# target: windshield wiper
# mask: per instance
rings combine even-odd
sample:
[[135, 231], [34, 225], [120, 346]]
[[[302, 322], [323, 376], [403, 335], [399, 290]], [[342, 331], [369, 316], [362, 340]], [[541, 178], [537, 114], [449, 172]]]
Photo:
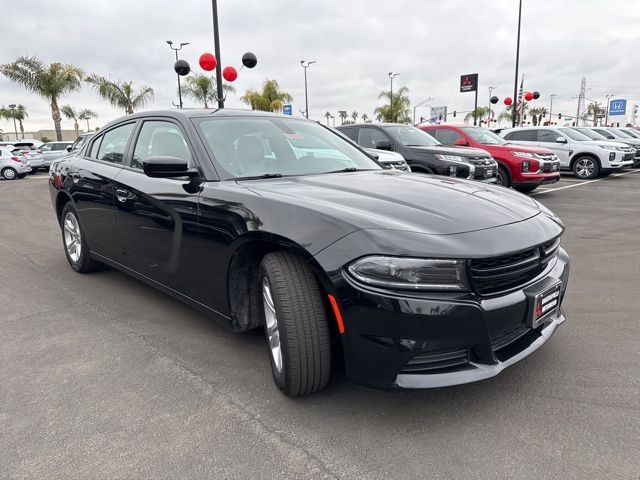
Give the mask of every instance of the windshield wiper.
[[346, 168], [330, 171], [325, 172], [321, 172], [321, 174], [342, 173], [347, 172], [366, 171], [375, 170], [373, 169], [362, 169], [355, 167], [346, 167]]
[[269, 173], [265, 174], [253, 176], [236, 177], [235, 180], [249, 180], [260, 179], [279, 178], [284, 177], [284, 175], [280, 173]]

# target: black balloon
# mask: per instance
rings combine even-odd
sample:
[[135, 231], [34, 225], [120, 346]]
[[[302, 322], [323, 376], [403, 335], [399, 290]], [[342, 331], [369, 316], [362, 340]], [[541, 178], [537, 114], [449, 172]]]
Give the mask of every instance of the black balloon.
[[242, 57], [242, 63], [245, 67], [250, 68], [254, 68], [257, 64], [257, 59], [256, 55], [250, 52], [246, 52]]
[[533, 97], [534, 99], [538, 99], [540, 97], [540, 93], [538, 91], [534, 91], [533, 93]]
[[493, 96], [490, 98], [490, 102], [493, 104], [494, 104], [498, 103], [499, 99], [497, 96]]
[[174, 65], [174, 69], [177, 74], [181, 76], [185, 76], [189, 74], [190, 72], [190, 66], [188, 62], [184, 60], [180, 59], [181, 60], [176, 61]]

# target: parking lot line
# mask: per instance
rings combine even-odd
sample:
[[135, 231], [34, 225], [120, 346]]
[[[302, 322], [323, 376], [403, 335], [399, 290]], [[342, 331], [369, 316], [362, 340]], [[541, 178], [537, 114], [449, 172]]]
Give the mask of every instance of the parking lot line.
[[614, 174], [607, 177], [603, 177], [592, 180], [584, 181], [577, 183], [556, 188], [551, 188], [547, 190], [531, 193], [531, 196], [533, 196], [557, 191], [575, 187], [587, 184], [598, 182], [613, 177], [617, 177], [639, 172], [640, 172], [640, 169], [635, 169], [630, 171]]

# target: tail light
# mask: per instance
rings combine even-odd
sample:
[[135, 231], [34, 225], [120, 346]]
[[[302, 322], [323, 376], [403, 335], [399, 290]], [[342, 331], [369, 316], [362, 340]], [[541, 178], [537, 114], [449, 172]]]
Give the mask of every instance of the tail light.
[[21, 163], [21, 161], [20, 157], [16, 156], [9, 157], [12, 158], [10, 159], [16, 162]]

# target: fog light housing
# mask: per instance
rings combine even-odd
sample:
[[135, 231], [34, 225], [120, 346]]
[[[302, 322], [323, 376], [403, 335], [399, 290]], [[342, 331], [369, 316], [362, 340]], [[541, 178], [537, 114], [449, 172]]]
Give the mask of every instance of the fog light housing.
[[525, 160], [525, 161], [522, 162], [522, 172], [524, 173], [528, 173], [530, 168], [530, 162]]
[[616, 154], [615, 152], [611, 152], [609, 155], [609, 161], [615, 161]]

